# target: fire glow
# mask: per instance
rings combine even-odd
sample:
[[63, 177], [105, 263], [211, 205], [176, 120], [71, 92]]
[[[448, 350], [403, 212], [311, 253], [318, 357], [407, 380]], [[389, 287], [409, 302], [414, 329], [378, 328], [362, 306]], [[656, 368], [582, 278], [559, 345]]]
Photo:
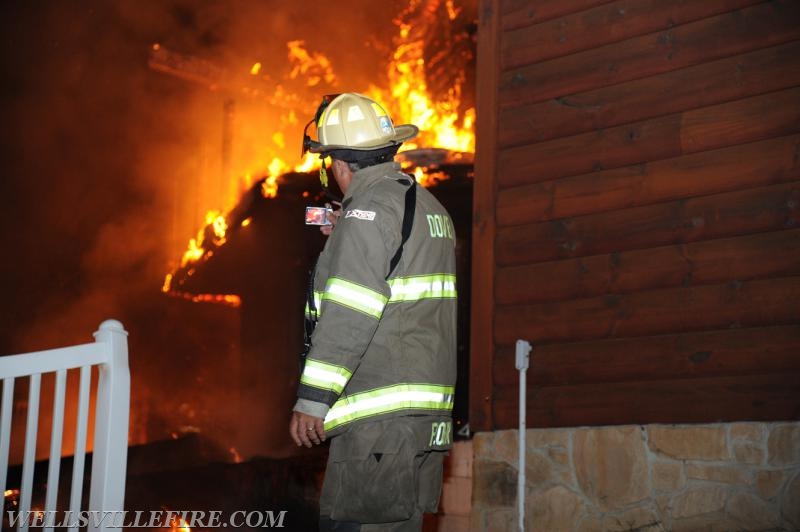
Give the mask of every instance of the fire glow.
[[[388, 66], [386, 87], [371, 85], [361, 90], [349, 87], [345, 89], [362, 92], [385, 105], [396, 123], [412, 123], [420, 127], [420, 136], [402, 146], [401, 152], [422, 148], [436, 148], [462, 154], [473, 154], [475, 143], [474, 132], [475, 108], [464, 108], [462, 92], [468, 78], [465, 65], [458, 71], [448, 73], [452, 78], [445, 93], [435, 94], [426, 82], [428, 65], [425, 53], [425, 34], [435, 32], [436, 17], [444, 13], [451, 23], [461, 12], [453, 0], [410, 0], [406, 9], [394, 19], [397, 33], [392, 42], [393, 52]], [[299, 81], [307, 87], [341, 87], [333, 63], [322, 53], [308, 50], [303, 40], [294, 40], [287, 43], [287, 57], [290, 68], [287, 79]], [[278, 197], [281, 176], [289, 172], [312, 172], [320, 167], [320, 158], [307, 152], [302, 160], [294, 165], [278, 156], [250, 165], [251, 170], [243, 173], [239, 188], [240, 192], [251, 187], [252, 175], [266, 175], [261, 184], [261, 195], [268, 199]], [[213, 255], [214, 250], [225, 243], [229, 224], [221, 210], [207, 212], [204, 227], [190, 240], [181, 260], [180, 268], [189, 268], [187, 275], [191, 275], [192, 265]], [[279, 122], [284, 126], [271, 133], [272, 143], [284, 149], [286, 137], [299, 137], [300, 121], [296, 116], [313, 114], [313, 110], [298, 104], [298, 98], [279, 84], [267, 99], [268, 103], [284, 111]], [[428, 186], [448, 177], [445, 173], [421, 165], [415, 167], [406, 159], [403, 163], [405, 170], [413, 173], [420, 184]], [[191, 296], [186, 299], [234, 304], [234, 296]], [[244, 76], [255, 79], [265, 76], [262, 62], [255, 61]], [[179, 296], [180, 288], [173, 286], [173, 275], [168, 275], [161, 290]], [[450, 50], [441, 50], [438, 55], [447, 54]], [[224, 210], [232, 208], [232, 201]], [[241, 223], [240, 229], [248, 225]]]

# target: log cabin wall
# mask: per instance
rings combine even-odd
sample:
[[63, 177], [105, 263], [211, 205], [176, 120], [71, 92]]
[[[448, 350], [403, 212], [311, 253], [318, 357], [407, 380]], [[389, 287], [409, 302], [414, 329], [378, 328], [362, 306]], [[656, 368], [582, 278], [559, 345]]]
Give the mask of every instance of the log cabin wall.
[[482, 0], [479, 8], [476, 177], [474, 198], [471, 393], [470, 424], [477, 431], [516, 427], [518, 414], [514, 342], [521, 337], [534, 345], [528, 379], [528, 425], [536, 427], [800, 419], [800, 25], [800, 2], [793, 0], [758, 1], [752, 0]]

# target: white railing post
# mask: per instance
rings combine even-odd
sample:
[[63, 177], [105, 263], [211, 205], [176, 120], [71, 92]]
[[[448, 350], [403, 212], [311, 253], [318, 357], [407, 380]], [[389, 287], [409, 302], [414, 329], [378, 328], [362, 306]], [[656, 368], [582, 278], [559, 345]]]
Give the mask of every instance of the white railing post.
[[[100, 512], [100, 517], [106, 516], [101, 512], [119, 512], [123, 511], [127, 457], [130, 384], [130, 375], [128, 361], [127, 333], [120, 322], [113, 320], [105, 320], [94, 334], [97, 343], [102, 343], [109, 354], [108, 362], [99, 365], [99, 375], [95, 421], [95, 429], [89, 509]], [[93, 519], [89, 519], [89, 530], [107, 530], [114, 522], [114, 515], [109, 513], [108, 517], [101, 520], [97, 528]]]
[[[15, 379], [12, 377], [3, 377], [3, 382], [2, 403], [0, 406], [0, 493], [5, 493], [6, 488], [7, 472], [9, 460], [11, 421], [13, 410], [13, 403]], [[2, 520], [0, 520], [0, 530], [2, 530]], [[1, 511], [5, 512], [5, 503]]]

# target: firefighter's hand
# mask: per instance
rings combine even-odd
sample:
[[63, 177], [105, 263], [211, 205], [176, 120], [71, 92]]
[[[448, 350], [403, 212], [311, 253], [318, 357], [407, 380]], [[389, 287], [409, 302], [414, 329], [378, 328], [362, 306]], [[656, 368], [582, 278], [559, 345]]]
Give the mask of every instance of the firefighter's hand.
[[294, 410], [289, 428], [291, 437], [298, 446], [303, 445], [310, 448], [312, 445], [318, 445], [326, 439], [324, 428], [323, 419], [305, 414]]
[[333, 202], [333, 206], [330, 203], [326, 203], [325, 206], [327, 208], [332, 208], [335, 206], [339, 207], [334, 210], [331, 213], [327, 214], [327, 218], [331, 225], [320, 226], [320, 230], [324, 235], [329, 236], [333, 230], [336, 224], [341, 213], [341, 202]]

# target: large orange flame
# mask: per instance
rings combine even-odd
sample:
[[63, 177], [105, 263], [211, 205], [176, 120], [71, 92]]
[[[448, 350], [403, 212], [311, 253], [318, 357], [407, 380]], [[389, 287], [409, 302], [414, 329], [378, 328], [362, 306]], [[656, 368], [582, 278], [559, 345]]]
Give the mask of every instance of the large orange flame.
[[465, 69], [448, 73], [452, 76], [447, 93], [434, 95], [428, 86], [428, 66], [425, 55], [425, 36], [435, 32], [439, 13], [444, 9], [451, 21], [457, 17], [460, 11], [451, 0], [426, 0], [412, 0], [407, 8], [395, 21], [399, 28], [399, 34], [395, 39], [396, 47], [388, 72], [389, 88], [370, 86], [368, 95], [386, 104], [396, 122], [407, 121], [420, 127], [420, 136], [412, 143], [406, 143], [402, 148], [406, 150], [422, 146], [464, 152], [474, 152], [474, 132], [475, 108], [468, 108], [462, 114], [462, 91], [466, 76]]

